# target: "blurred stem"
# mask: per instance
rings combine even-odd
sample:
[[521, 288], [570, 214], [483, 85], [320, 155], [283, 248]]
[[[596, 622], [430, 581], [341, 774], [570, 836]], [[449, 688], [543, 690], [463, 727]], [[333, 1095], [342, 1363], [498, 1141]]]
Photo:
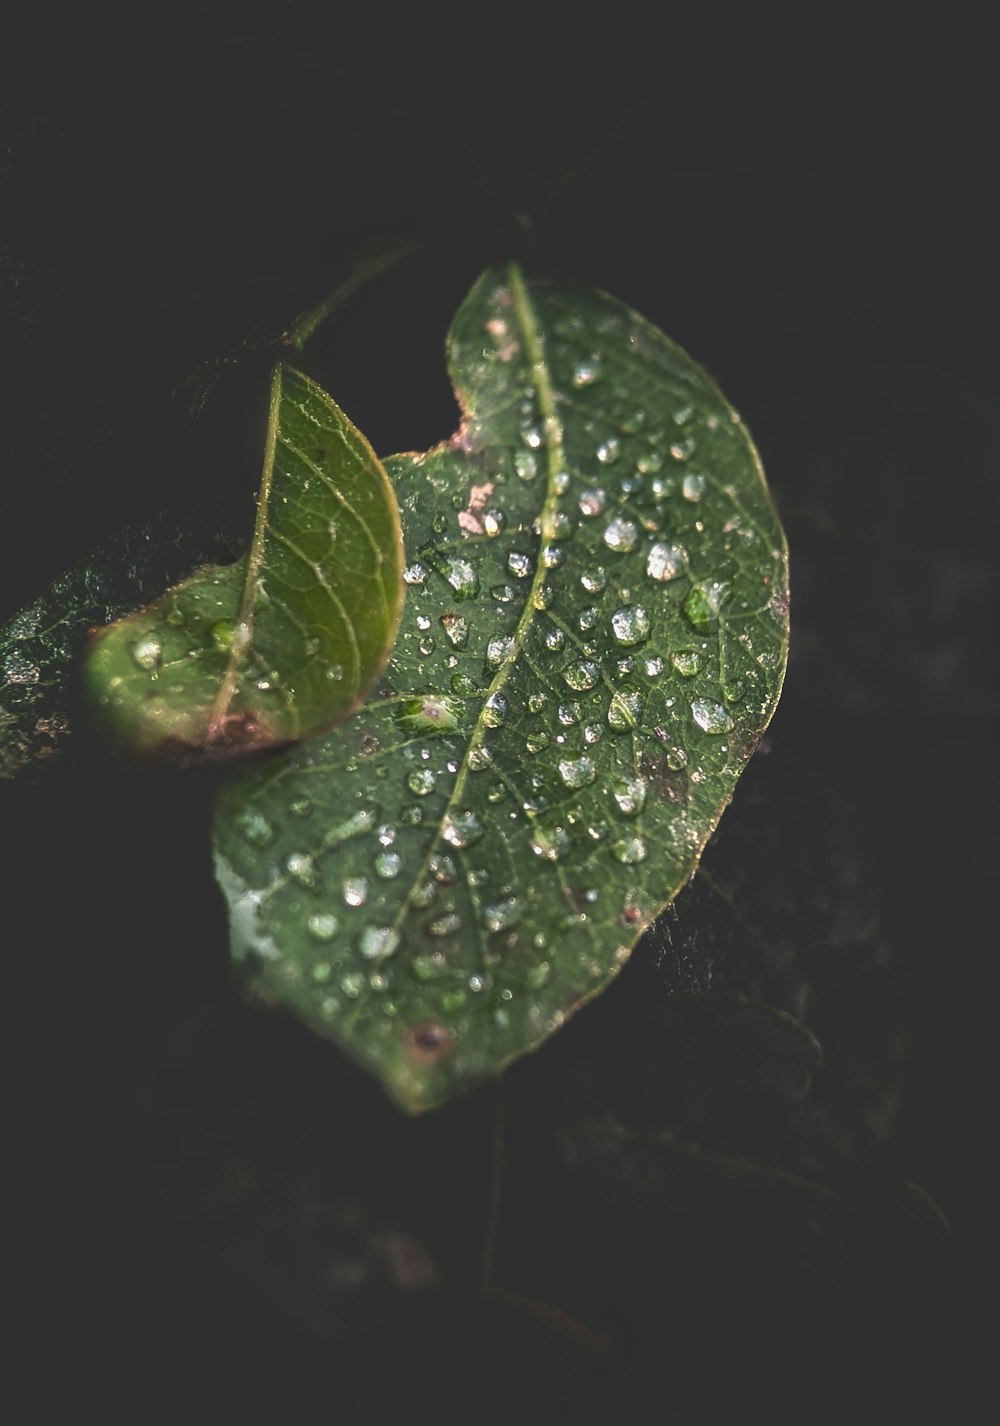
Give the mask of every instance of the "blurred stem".
[[300, 351], [316, 330], [362, 287], [369, 281], [387, 271], [420, 249], [423, 245], [420, 239], [408, 239], [369, 256], [358, 260], [349, 276], [320, 303], [299, 316], [282, 334], [282, 345]]

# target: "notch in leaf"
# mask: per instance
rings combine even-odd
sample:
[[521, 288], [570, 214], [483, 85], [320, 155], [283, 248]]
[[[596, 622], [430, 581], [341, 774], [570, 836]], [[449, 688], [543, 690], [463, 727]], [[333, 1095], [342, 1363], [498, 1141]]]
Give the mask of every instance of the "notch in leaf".
[[94, 633], [85, 656], [84, 685], [97, 729], [115, 747], [130, 754], [167, 756], [179, 761], [239, 755], [308, 738], [334, 727], [361, 704], [387, 661], [403, 606], [403, 550], [398, 504], [385, 471], [363, 435], [320, 387], [295, 368], [279, 362], [273, 372], [262, 478], [252, 543], [248, 554], [232, 565], [207, 565], [150, 604]]

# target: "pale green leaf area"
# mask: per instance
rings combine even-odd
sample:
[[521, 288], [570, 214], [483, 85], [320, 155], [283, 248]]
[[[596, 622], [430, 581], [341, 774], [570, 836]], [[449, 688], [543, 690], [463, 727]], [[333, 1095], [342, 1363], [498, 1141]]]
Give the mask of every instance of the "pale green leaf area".
[[207, 566], [150, 605], [96, 632], [86, 653], [85, 681], [96, 725], [111, 743], [131, 753], [188, 757], [236, 755], [314, 735], [335, 725], [361, 703], [384, 666], [395, 636], [404, 593], [398, 507], [388, 476], [366, 440], [324, 391], [299, 371], [280, 363], [274, 370], [263, 472], [254, 537], [249, 553], [236, 564]]
[[216, 871], [230, 905], [233, 949], [250, 995], [282, 1007], [373, 1071], [399, 1106], [415, 1114], [464, 1092], [538, 1044], [611, 981], [652, 919], [687, 881], [779, 699], [787, 652], [788, 598], [786, 544], [748, 431], [709, 377], [658, 329], [607, 294], [528, 281], [513, 267], [483, 273], [454, 319], [447, 356], [463, 419], [456, 437], [425, 454], [396, 456], [387, 462], [403, 515], [408, 598], [394, 653], [372, 702], [335, 733], [226, 776], [215, 823]]

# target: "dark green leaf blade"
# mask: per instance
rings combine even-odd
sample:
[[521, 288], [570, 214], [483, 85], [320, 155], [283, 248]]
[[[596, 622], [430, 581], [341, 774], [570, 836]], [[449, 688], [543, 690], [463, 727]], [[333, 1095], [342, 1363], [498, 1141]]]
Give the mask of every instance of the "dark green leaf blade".
[[391, 484], [367, 441], [326, 393], [302, 373], [280, 362], [274, 371], [263, 473], [254, 538], [249, 553], [234, 565], [207, 566], [149, 606], [95, 633], [86, 657], [85, 680], [97, 726], [115, 744], [131, 752], [167, 754], [181, 758], [240, 754], [313, 736], [334, 726], [361, 703], [386, 662], [396, 632], [403, 599], [402, 547], [398, 508]]
[[708, 376], [659, 331], [607, 294], [527, 282], [514, 267], [484, 273], [457, 314], [449, 341], [449, 364], [464, 416], [457, 436], [426, 454], [389, 460], [410, 553], [408, 609], [379, 693], [348, 728], [230, 779], [222, 790], [216, 825], [217, 874], [230, 902], [233, 949], [253, 993], [285, 1007], [376, 1072], [399, 1105], [415, 1113], [455, 1096], [539, 1043], [614, 976], [644, 928], [687, 880], [778, 700], [788, 648], [786, 544], [749, 434]]

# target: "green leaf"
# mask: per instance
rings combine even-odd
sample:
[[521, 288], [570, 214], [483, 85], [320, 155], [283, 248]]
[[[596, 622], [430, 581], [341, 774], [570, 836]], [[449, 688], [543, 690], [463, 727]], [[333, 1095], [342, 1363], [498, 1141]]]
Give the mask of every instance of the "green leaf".
[[402, 606], [402, 552], [398, 506], [385, 472], [364, 437], [314, 381], [281, 362], [274, 369], [262, 481], [254, 537], [249, 553], [234, 565], [206, 567], [147, 607], [96, 633], [86, 656], [85, 680], [98, 727], [113, 744], [135, 753], [165, 753], [184, 760], [198, 754], [238, 754], [310, 737], [335, 725], [362, 702], [388, 658]]
[[407, 608], [392, 658], [376, 696], [346, 729], [226, 779], [215, 825], [217, 875], [230, 903], [233, 950], [251, 994], [284, 1007], [375, 1072], [400, 1106], [413, 1113], [447, 1101], [540, 1043], [613, 978], [644, 928], [687, 880], [778, 700], [787, 650], [787, 560], [784, 540], [749, 433], [709, 377], [657, 329], [609, 295], [527, 280], [515, 267], [483, 273], [455, 317], [447, 355], [464, 418], [456, 437], [427, 453], [387, 461], [400, 503], [409, 558]]
[[230, 535], [209, 536], [179, 526], [162, 513], [139, 526], [121, 531], [93, 551], [86, 560], [59, 575], [49, 590], [15, 614], [0, 633], [0, 778], [37, 777], [72, 760], [79, 730], [74, 671], [89, 630], [121, 616], [207, 560], [234, 557], [238, 549]]

